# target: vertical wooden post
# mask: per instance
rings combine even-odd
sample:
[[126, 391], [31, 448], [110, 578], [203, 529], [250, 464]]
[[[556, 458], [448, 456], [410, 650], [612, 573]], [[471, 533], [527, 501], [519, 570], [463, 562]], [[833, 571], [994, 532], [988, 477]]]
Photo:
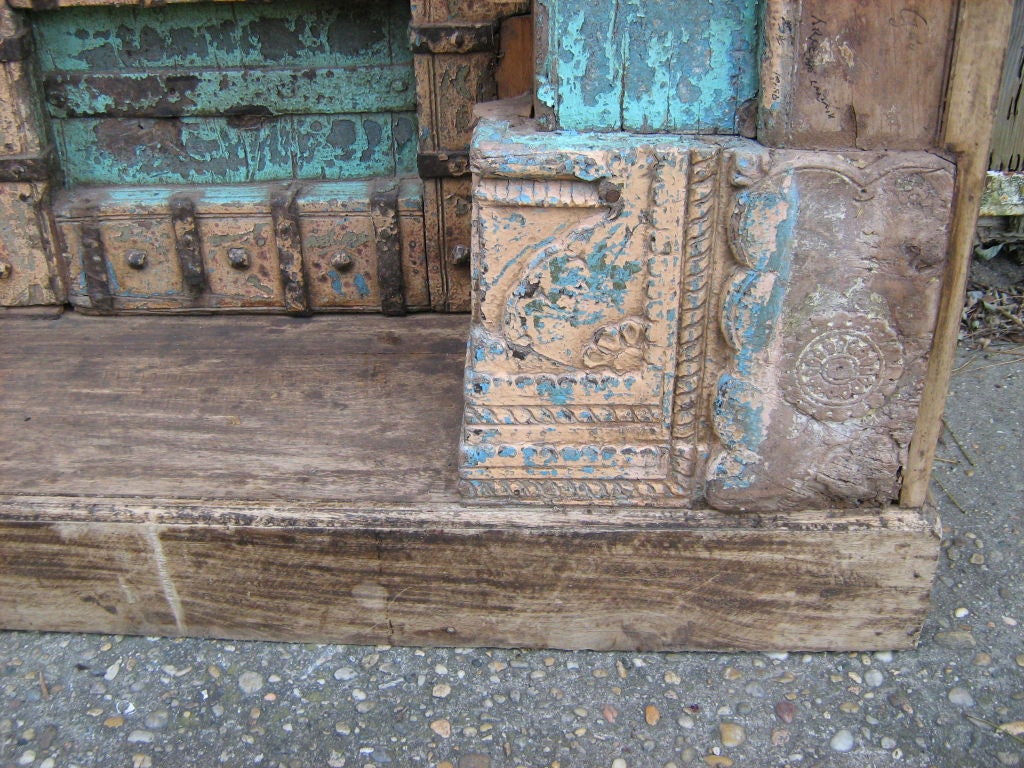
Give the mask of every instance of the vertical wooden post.
[[911, 443], [900, 502], [905, 506], [917, 507], [925, 503], [955, 352], [963, 300], [980, 202], [984, 186], [995, 105], [1011, 21], [1013, 0], [965, 0], [960, 4], [942, 136], [943, 144], [956, 155], [958, 165], [948, 259], [931, 353], [917, 426]]

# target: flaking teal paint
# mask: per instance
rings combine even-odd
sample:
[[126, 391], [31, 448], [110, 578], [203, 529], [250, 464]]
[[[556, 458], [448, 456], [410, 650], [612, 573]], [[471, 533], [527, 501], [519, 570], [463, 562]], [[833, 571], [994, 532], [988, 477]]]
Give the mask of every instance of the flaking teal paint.
[[406, 131], [407, 141], [398, 143], [395, 127], [402, 121], [412, 123], [415, 119], [412, 115], [299, 115], [265, 119], [250, 127], [236, 127], [229, 118], [134, 119], [82, 118], [56, 122], [53, 130], [68, 185], [229, 184], [298, 178], [330, 180], [359, 179], [415, 173], [415, 143]]
[[[174, 4], [156, 7], [82, 7], [34, 14], [37, 54], [43, 75], [60, 80], [62, 73], [94, 73], [104, 79], [90, 84], [67, 82], [50, 105], [58, 152], [67, 185], [227, 184], [290, 179], [346, 180], [416, 173], [416, 144], [412, 59], [408, 44], [409, 4], [404, 0], [337, 2], [330, 0], [294, 0], [287, 3], [220, 3]], [[132, 104], [143, 114], [157, 110], [158, 118], [133, 118]], [[169, 77], [177, 92], [160, 94]], [[271, 115], [238, 119], [228, 115]], [[124, 119], [101, 117], [112, 111]]]
[[540, 0], [548, 14], [548, 50], [537, 74], [539, 100], [553, 110], [558, 127], [577, 130], [657, 132], [736, 133], [736, 108], [757, 94], [757, 40], [758, 0], [666, 0], [660, 3], [643, 0], [602, 0], [585, 4], [569, 0]]

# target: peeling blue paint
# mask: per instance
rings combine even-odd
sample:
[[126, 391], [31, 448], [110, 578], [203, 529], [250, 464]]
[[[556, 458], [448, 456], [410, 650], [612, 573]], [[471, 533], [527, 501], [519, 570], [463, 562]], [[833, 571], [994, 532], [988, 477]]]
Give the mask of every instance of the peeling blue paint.
[[363, 274], [358, 274], [353, 277], [353, 282], [361, 298], [366, 298], [371, 295], [371, 290]]
[[548, 15], [548, 52], [538, 72], [538, 100], [553, 109], [559, 126], [567, 129], [650, 132], [667, 131], [711, 133], [735, 133], [737, 108], [741, 103], [755, 96], [757, 88], [757, 0], [668, 0], [652, 3], [635, 0], [602, 0], [584, 5], [566, 0], [540, 0]]

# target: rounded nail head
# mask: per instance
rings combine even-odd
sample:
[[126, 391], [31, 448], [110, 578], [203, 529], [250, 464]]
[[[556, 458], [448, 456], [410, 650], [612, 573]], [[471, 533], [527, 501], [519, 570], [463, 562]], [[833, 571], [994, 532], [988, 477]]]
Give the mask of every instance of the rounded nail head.
[[145, 252], [138, 250], [130, 250], [126, 255], [127, 265], [133, 269], [140, 270], [145, 268], [147, 261], [147, 255]]
[[339, 272], [351, 269], [354, 263], [352, 257], [346, 253], [334, 253], [330, 260], [330, 263], [333, 268]]
[[464, 266], [469, 264], [470, 260], [470, 250], [468, 246], [464, 245], [455, 245], [451, 252], [451, 260], [454, 265], [459, 266]]
[[11, 275], [13, 270], [11, 264], [6, 262], [0, 262], [0, 279], [8, 279]]
[[602, 201], [609, 203], [617, 203], [621, 198], [621, 187], [609, 181], [605, 180], [599, 184], [599, 195]]
[[249, 252], [243, 248], [231, 248], [228, 253], [228, 259], [230, 264], [233, 268], [241, 270], [246, 269], [250, 266], [251, 262]]

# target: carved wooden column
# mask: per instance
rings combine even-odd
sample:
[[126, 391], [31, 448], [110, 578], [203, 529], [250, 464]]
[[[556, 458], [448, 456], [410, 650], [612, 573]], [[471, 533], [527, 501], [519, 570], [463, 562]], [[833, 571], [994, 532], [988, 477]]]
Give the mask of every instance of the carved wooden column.
[[[769, 1], [759, 18], [753, 2], [700, 3], [678, 0], [641, 14], [628, 2], [607, 2], [585, 11], [562, 0], [537, 3], [538, 86], [534, 120], [510, 117], [483, 120], [474, 140], [474, 319], [468, 360], [461, 472], [464, 494], [480, 499], [534, 503], [706, 507], [735, 512], [885, 507], [898, 503], [922, 404], [949, 258], [951, 223], [972, 215], [953, 206], [956, 165], [940, 133], [947, 67], [953, 46], [955, 3], [870, 4], [852, 11], [823, 2]], [[756, 62], [753, 41], [761, 36], [762, 58]]]

